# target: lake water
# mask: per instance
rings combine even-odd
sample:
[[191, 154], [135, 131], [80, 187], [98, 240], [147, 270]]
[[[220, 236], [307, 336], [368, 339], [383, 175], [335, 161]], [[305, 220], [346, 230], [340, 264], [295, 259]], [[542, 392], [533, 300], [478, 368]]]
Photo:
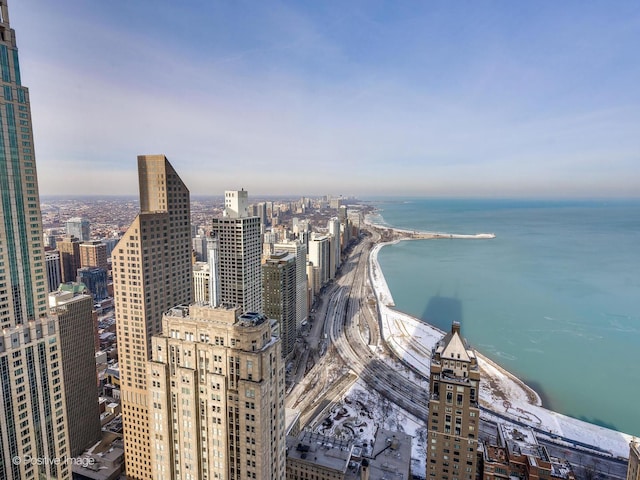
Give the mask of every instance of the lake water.
[[547, 407], [578, 418], [640, 436], [640, 415], [638, 408], [640, 393], [640, 201], [554, 201], [387, 199], [373, 201], [380, 214], [379, 223], [403, 229], [452, 233], [496, 233], [493, 240], [430, 240], [401, 242], [381, 249], [379, 260], [398, 309], [446, 330], [454, 320], [461, 321], [463, 334], [473, 346], [517, 375], [540, 393]]

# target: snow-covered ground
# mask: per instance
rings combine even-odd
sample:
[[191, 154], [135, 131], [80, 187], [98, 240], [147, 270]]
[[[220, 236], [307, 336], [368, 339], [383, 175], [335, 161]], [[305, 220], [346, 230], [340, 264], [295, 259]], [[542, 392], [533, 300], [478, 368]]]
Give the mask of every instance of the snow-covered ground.
[[[480, 400], [483, 405], [498, 413], [549, 431], [552, 435], [558, 435], [598, 447], [611, 453], [611, 456], [628, 457], [631, 436], [609, 429], [598, 426], [542, 408], [539, 396], [516, 377], [485, 357], [478, 353], [479, 363], [482, 373]], [[380, 310], [382, 325], [382, 336], [391, 350], [400, 358], [422, 372], [426, 377], [429, 373], [431, 349], [444, 334], [442, 331], [415, 318], [391, 308], [395, 305], [377, 258], [379, 251], [386, 244], [378, 244], [372, 250], [370, 260], [370, 273]]]
[[358, 446], [366, 448], [372, 445], [378, 428], [402, 432], [412, 437], [411, 472], [426, 472], [426, 436], [427, 428], [424, 422], [420, 421], [371, 389], [359, 379], [332, 407], [317, 424], [313, 431], [325, 435], [353, 442]]

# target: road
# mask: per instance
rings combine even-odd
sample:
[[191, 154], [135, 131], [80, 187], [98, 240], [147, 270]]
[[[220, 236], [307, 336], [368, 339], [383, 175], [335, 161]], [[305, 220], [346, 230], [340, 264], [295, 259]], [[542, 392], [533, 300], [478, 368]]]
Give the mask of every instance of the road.
[[[305, 361], [316, 361], [305, 377], [298, 372], [299, 381], [287, 398], [287, 406], [294, 406], [304, 412], [306, 408], [317, 414], [324, 412], [329, 404], [340, 399], [327, 383], [326, 370], [338, 357], [363, 381], [373, 390], [427, 424], [429, 391], [408, 379], [379, 357], [375, 350], [369, 347], [380, 333], [377, 306], [369, 302], [369, 252], [378, 239], [373, 232], [374, 237], [366, 237], [359, 242], [342, 266], [334, 283], [327, 288], [324, 297], [329, 299], [319, 303], [310, 335], [309, 344]], [[604, 455], [595, 448], [589, 453], [580, 446], [572, 447], [572, 439], [550, 439], [538, 432], [539, 443], [546, 446], [551, 456], [567, 458], [580, 478], [626, 479], [626, 462]], [[480, 425], [481, 439], [496, 444], [497, 428], [494, 421], [482, 419]], [[327, 355], [319, 356], [325, 335], [328, 342]], [[361, 330], [366, 323], [369, 334], [364, 339]], [[312, 422], [314, 415], [307, 414], [305, 418]], [[334, 382], [344, 382], [345, 374]], [[428, 379], [420, 372], [413, 369], [416, 374]]]

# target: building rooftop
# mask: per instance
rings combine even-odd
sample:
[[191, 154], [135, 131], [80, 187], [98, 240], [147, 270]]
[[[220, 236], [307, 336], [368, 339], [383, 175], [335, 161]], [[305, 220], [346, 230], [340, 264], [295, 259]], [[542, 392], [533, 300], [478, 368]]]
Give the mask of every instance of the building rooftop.
[[505, 446], [510, 457], [524, 455], [530, 458], [530, 462], [534, 462], [538, 459], [546, 462], [550, 461], [547, 451], [543, 446], [539, 445], [533, 432], [530, 428], [524, 427], [515, 428], [514, 426], [505, 424], [499, 424], [499, 435], [502, 441]]
[[103, 439], [99, 442], [83, 453], [80, 457], [76, 459], [72, 467], [74, 478], [97, 480], [114, 480], [119, 477], [123, 470], [124, 456], [124, 444], [121, 435], [115, 434], [111, 432], [103, 432]]
[[453, 322], [451, 331], [444, 336], [435, 346], [433, 350], [433, 356], [439, 355], [442, 358], [459, 360], [469, 362], [476, 357], [475, 353], [466, 340], [466, 339], [461, 336], [459, 322]]
[[238, 325], [248, 327], [258, 326], [268, 320], [267, 316], [263, 314], [254, 312], [246, 312], [238, 317], [237, 322]]
[[344, 474], [347, 470], [351, 457], [353, 447], [352, 443], [308, 431], [303, 431], [297, 437], [291, 436], [287, 437], [287, 457], [294, 459], [300, 462], [313, 464], [340, 472]]
[[410, 478], [411, 452], [411, 436], [405, 434], [400, 432], [393, 432], [379, 428], [376, 433], [375, 442], [371, 453], [370, 458], [366, 459], [369, 465], [370, 480], [394, 479], [399, 480]]

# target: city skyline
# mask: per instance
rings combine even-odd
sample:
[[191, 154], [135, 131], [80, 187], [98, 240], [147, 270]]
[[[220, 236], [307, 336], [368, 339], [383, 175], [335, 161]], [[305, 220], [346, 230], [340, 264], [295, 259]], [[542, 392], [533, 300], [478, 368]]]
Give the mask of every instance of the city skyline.
[[498, 10], [479, 5], [399, 5], [387, 3], [260, 4], [252, 5], [197, 3], [188, 8], [168, 3], [135, 2], [120, 6], [75, 0], [56, 5], [42, 0], [13, 2], [11, 14], [24, 51], [23, 78], [31, 87], [42, 194], [60, 194], [72, 182], [77, 193], [130, 194], [136, 191], [134, 156], [140, 153], [166, 153], [177, 165], [195, 195], [241, 186], [259, 195], [288, 191], [300, 193], [534, 197], [636, 196], [640, 175], [636, 127], [640, 119], [639, 67], [632, 48], [640, 41], [639, 8], [631, 2], [591, 5], [574, 2], [561, 4], [501, 5]]

